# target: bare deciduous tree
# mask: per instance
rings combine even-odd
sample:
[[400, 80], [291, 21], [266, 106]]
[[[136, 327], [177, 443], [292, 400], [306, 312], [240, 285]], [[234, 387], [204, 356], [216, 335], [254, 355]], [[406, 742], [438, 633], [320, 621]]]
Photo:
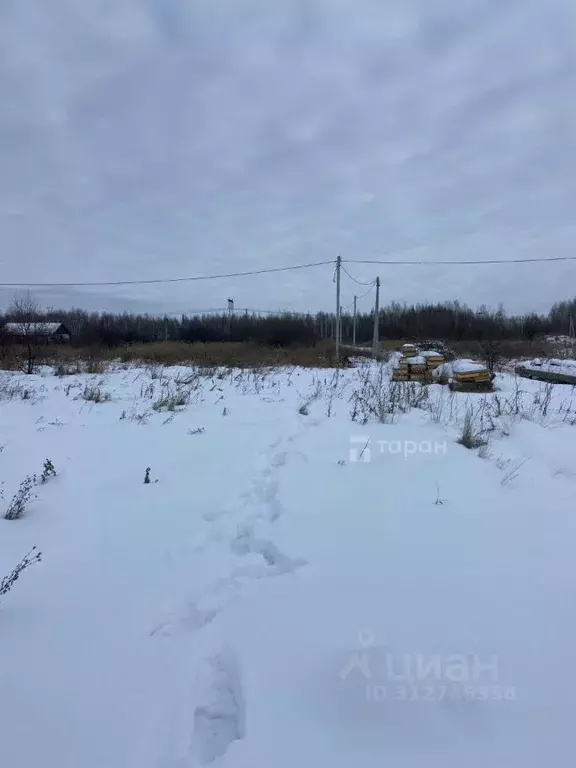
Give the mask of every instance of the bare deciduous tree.
[[15, 294], [8, 311], [14, 322], [18, 327], [18, 336], [21, 340], [21, 346], [25, 353], [20, 364], [23, 371], [27, 374], [34, 373], [41, 345], [46, 341], [46, 322], [41, 319], [41, 307], [31, 294], [21, 295]]
[[492, 372], [500, 366], [502, 359], [502, 345], [500, 341], [496, 340], [489, 340], [482, 343], [481, 347], [484, 360], [490, 372]]

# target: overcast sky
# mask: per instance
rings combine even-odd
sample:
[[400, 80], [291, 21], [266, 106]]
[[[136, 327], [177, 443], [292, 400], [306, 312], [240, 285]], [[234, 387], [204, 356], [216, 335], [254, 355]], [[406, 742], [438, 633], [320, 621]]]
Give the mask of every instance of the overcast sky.
[[[576, 2], [567, 0], [1, 0], [0, 13], [0, 282], [63, 282], [168, 278], [273, 267], [334, 258], [468, 259], [576, 256]], [[547, 310], [553, 301], [576, 294], [576, 261], [546, 265], [422, 267], [347, 266], [362, 281], [381, 274], [383, 302], [458, 299], [471, 305], [504, 303], [508, 310]], [[275, 275], [187, 284], [35, 291], [44, 304], [173, 312], [222, 305], [232, 296], [238, 306], [314, 310], [334, 306], [331, 267]], [[343, 304], [364, 289], [344, 279]], [[6, 304], [14, 289], [0, 291], [0, 304]]]

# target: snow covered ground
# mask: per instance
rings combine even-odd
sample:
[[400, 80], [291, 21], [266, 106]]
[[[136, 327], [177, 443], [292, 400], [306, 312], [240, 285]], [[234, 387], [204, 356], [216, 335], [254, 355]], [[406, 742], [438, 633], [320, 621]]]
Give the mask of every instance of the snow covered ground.
[[[0, 372], [0, 465], [5, 509], [26, 475], [39, 474], [48, 457], [59, 474], [38, 485], [22, 519], [0, 522], [0, 579], [36, 544], [44, 560], [28, 569], [0, 603], [0, 765], [18, 768], [188, 768], [205, 765], [229, 768], [320, 766], [355, 768], [514, 765], [568, 764], [572, 746], [576, 570], [574, 566], [576, 462], [572, 388], [521, 380], [499, 375], [496, 395], [456, 395], [435, 384], [421, 407], [361, 423], [370, 384], [383, 383], [376, 366], [347, 371], [214, 372], [201, 378], [189, 369], [126, 368], [100, 375], [26, 377]], [[467, 417], [486, 445], [471, 451], [456, 442]]]

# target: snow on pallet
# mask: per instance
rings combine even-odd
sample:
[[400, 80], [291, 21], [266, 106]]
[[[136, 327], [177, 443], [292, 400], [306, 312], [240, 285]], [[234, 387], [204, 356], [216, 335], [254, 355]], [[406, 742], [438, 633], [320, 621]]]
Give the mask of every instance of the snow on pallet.
[[562, 384], [576, 384], [576, 361], [568, 359], [537, 359], [523, 362], [516, 367], [516, 373], [526, 378], [530, 378]]

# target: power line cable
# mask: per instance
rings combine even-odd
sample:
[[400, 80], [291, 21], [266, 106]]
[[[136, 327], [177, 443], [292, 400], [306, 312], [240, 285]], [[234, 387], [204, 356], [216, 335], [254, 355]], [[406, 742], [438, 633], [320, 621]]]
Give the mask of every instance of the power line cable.
[[371, 286], [365, 293], [360, 296], [357, 297], [357, 300], [361, 300], [362, 299], [370, 293], [374, 288], [376, 284], [376, 281], [374, 281], [374, 282]]
[[[370, 287], [366, 292], [359, 296], [356, 296], [356, 300], [359, 301], [366, 297], [374, 288], [375, 286], [375, 280], [372, 285]], [[349, 308], [353, 306], [354, 302], [354, 299], [350, 304], [346, 306], [344, 311], [348, 311]]]
[[[86, 287], [161, 284], [221, 279], [277, 273], [294, 270], [304, 269], [333, 264], [333, 259], [324, 261], [274, 268], [227, 273], [176, 278], [168, 278], [133, 280], [66, 282], [0, 282], [0, 287], [21, 287], [25, 288], [60, 287]], [[576, 256], [559, 256], [561, 257], [475, 260], [367, 260], [345, 259], [346, 263], [365, 264], [433, 266], [438, 265], [473, 265], [539, 263], [576, 261]], [[343, 268], [347, 275], [358, 284], [367, 285], [353, 277], [348, 271]]]
[[77, 287], [102, 286], [135, 285], [169, 283], [199, 281], [248, 276], [281, 272], [293, 270], [304, 269], [323, 265], [332, 264], [333, 260], [275, 268], [220, 274], [177, 278], [160, 279], [138, 280], [106, 281], [77, 282], [65, 283], [51, 282], [53, 283], [0, 283], [0, 287]]
[[576, 261], [576, 256], [563, 256], [561, 257], [539, 258], [513, 259], [468, 260], [446, 260], [442, 261], [438, 260], [423, 261], [389, 260], [352, 260], [346, 259], [346, 263], [367, 264], [394, 265], [418, 265], [422, 266], [435, 265], [459, 265], [506, 264], [556, 262], [563, 261]]
[[346, 275], [356, 283], [363, 286], [369, 286], [367, 285], [373, 286], [375, 283], [375, 279], [371, 280], [373, 281], [367, 282], [361, 281], [352, 276], [344, 266], [342, 266], [342, 270], [346, 273]]

